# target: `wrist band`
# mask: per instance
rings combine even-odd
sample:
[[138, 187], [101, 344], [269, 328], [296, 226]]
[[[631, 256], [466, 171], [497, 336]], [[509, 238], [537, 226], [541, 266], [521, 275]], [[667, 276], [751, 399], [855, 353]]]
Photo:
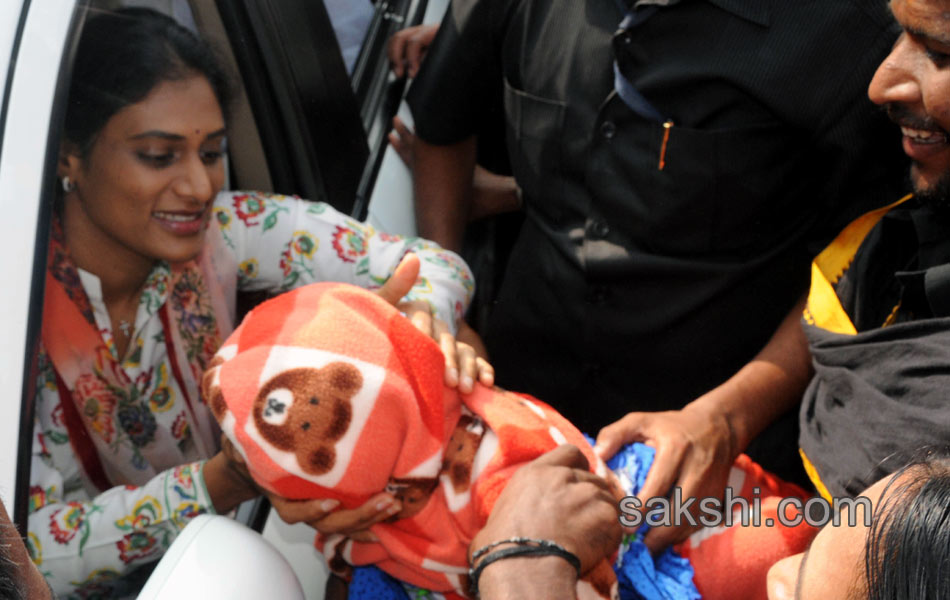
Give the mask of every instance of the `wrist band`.
[[476, 561], [490, 550], [500, 545], [507, 544], [527, 545], [532, 544], [542, 547], [550, 547], [557, 548], [566, 552], [564, 548], [555, 542], [547, 540], [522, 537], [514, 537], [493, 542], [482, 547], [473, 553], [469, 562], [472, 567]]
[[[469, 569], [470, 591], [475, 598], [479, 597], [478, 581], [483, 570], [489, 565], [502, 559], [521, 556], [526, 557], [557, 556], [561, 557], [574, 567], [578, 578], [581, 576], [581, 567], [579, 558], [556, 543], [545, 540], [526, 540], [537, 545], [526, 545], [522, 542], [513, 541], [526, 538], [512, 538], [514, 539], [496, 542], [480, 549], [476, 554], [480, 556], [491, 548], [504, 543], [518, 543], [518, 546], [499, 550], [487, 555], [479, 564]], [[473, 561], [477, 558], [474, 554]]]

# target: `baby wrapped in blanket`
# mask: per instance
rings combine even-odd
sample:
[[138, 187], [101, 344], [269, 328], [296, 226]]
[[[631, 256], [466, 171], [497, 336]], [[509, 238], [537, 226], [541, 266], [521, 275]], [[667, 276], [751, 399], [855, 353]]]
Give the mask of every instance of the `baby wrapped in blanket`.
[[[593, 471], [605, 477], [608, 472], [579, 431], [547, 405], [531, 397], [479, 385], [467, 396], [443, 384], [444, 359], [439, 347], [386, 302], [365, 290], [344, 284], [322, 283], [301, 287], [256, 307], [219, 350], [203, 381], [203, 394], [228, 438], [245, 460], [249, 472], [259, 485], [287, 499], [335, 498], [346, 508], [356, 508], [380, 491], [390, 491], [401, 501], [401, 512], [371, 528], [379, 542], [363, 543], [337, 536], [317, 536], [316, 545], [327, 557], [332, 570], [345, 574], [349, 565], [374, 565], [401, 581], [453, 597], [468, 597], [467, 551], [470, 541], [484, 524], [506, 482], [521, 465], [564, 443], [574, 444], [585, 454]], [[606, 560], [577, 584], [580, 598], [618, 597], [617, 579]], [[683, 598], [697, 598], [687, 573]]]

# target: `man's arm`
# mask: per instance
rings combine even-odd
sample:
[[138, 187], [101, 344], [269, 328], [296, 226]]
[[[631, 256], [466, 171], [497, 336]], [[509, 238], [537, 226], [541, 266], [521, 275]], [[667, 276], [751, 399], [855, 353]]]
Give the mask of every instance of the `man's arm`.
[[445, 248], [458, 252], [461, 248], [466, 224], [469, 218], [476, 153], [476, 137], [472, 136], [458, 143], [449, 145], [432, 145], [417, 137], [412, 145], [412, 159], [414, 180], [415, 206], [418, 235], [436, 242]]
[[[515, 537], [552, 540], [579, 558], [582, 574], [618, 549], [621, 537], [618, 503], [605, 480], [589, 472], [586, 458], [576, 447], [564, 444], [522, 467], [516, 472], [499, 496], [485, 525], [475, 536], [470, 546], [469, 555], [486, 545]], [[565, 559], [555, 556], [538, 557], [515, 557], [498, 560], [484, 567], [478, 582], [482, 600], [501, 600], [527, 598], [542, 598], [554, 600], [575, 599], [576, 571]]]
[[[656, 458], [639, 496], [644, 502], [653, 497], [665, 497], [674, 486], [681, 488], [683, 498], [722, 497], [733, 461], [766, 426], [799, 402], [811, 376], [811, 358], [800, 321], [806, 298], [802, 298], [791, 310], [761, 352], [730, 379], [692, 402], [681, 410], [653, 413], [635, 412], [604, 428], [599, 434], [595, 451], [603, 458], [611, 457], [623, 444], [639, 441], [656, 447]], [[685, 539], [692, 532], [687, 522], [677, 527], [655, 527], [646, 536], [645, 543], [654, 552]]]

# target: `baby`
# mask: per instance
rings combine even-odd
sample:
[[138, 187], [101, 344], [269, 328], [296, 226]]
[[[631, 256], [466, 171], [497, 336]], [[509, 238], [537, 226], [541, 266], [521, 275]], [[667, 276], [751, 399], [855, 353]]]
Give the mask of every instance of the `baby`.
[[[257, 306], [221, 348], [203, 379], [203, 394], [228, 438], [244, 459], [250, 474], [260, 486], [289, 499], [333, 498], [346, 508], [358, 507], [382, 489], [395, 494], [403, 508], [392, 519], [371, 527], [379, 542], [365, 543], [337, 536], [316, 538], [333, 571], [346, 574], [350, 565], [374, 565], [401, 581], [452, 597], [468, 597], [467, 554], [469, 543], [485, 522], [501, 490], [518, 467], [563, 443], [575, 444], [586, 455], [592, 471], [606, 478], [610, 472], [591, 450], [583, 435], [552, 408], [532, 397], [479, 385], [467, 396], [443, 384], [443, 353], [391, 305], [365, 290], [344, 284], [320, 283], [297, 289]], [[614, 570], [606, 561], [578, 582], [578, 598], [616, 598], [620, 596]], [[628, 471], [621, 478], [631, 494], [635, 477]]]

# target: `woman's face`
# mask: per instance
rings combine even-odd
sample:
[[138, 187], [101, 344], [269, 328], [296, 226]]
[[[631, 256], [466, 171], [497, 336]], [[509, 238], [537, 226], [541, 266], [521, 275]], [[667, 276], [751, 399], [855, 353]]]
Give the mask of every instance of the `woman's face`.
[[143, 101], [124, 107], [108, 121], [97, 137], [87, 157], [66, 153], [60, 167], [60, 176], [67, 175], [75, 186], [66, 198], [67, 234], [79, 237], [78, 243], [93, 244], [97, 251], [119, 262], [125, 255], [132, 259], [182, 261], [194, 258], [201, 249], [213, 199], [222, 186], [224, 178], [223, 155], [225, 143], [225, 125], [221, 108], [209, 83], [204, 77], [197, 75], [186, 79], [160, 82]]
[[[842, 515], [841, 526], [834, 526], [830, 523], [821, 529], [805, 552], [784, 559], [773, 565], [768, 574], [768, 600], [845, 599], [855, 597], [856, 593], [864, 589], [864, 561], [868, 530], [863, 504], [856, 504], [854, 527], [849, 527], [847, 514]], [[864, 491], [861, 496], [869, 499], [872, 507], [877, 506], [883, 492], [891, 478], [885, 477]]]

